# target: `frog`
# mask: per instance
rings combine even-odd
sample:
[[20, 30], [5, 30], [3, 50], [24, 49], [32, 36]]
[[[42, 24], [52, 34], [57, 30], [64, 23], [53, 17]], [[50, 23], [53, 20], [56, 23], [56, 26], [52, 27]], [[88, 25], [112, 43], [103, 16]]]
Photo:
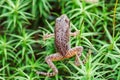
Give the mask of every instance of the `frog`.
[[48, 34], [44, 36], [43, 37], [44, 41], [45, 40], [49, 38], [54, 36], [55, 38], [54, 42], [56, 49], [56, 53], [50, 55], [45, 57], [45, 60], [46, 62], [53, 71], [53, 72], [50, 73], [46, 72], [41, 72], [39, 71], [35, 72], [39, 75], [49, 76], [47, 77], [56, 76], [54, 75], [58, 74], [58, 70], [54, 64], [53, 65], [53, 61], [59, 61], [65, 59], [70, 58], [74, 56], [76, 56], [75, 59], [74, 65], [75, 64], [77, 66], [79, 66], [80, 65], [79, 58], [81, 56], [83, 49], [83, 47], [81, 46], [77, 46], [73, 48], [70, 47], [70, 42], [69, 44], [70, 38], [70, 36], [76, 36], [80, 33], [79, 32], [77, 29], [75, 32], [71, 32], [70, 29], [70, 19], [66, 16], [68, 15], [64, 14], [60, 16], [61, 17], [56, 18], [55, 23], [54, 33], [52, 34]]

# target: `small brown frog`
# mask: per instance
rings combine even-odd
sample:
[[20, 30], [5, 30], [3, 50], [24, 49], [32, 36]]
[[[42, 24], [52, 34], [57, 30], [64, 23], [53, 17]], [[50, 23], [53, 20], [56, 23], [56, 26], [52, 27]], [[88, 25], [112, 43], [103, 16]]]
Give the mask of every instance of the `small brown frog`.
[[47, 76], [55, 76], [58, 72], [58, 70], [55, 66], [52, 61], [57, 61], [62, 60], [66, 58], [69, 58], [76, 55], [75, 64], [75, 65], [79, 66], [80, 65], [79, 58], [81, 55], [83, 48], [82, 46], [78, 46], [73, 48], [70, 48], [69, 41], [70, 36], [76, 36], [79, 32], [77, 31], [73, 33], [70, 32], [70, 21], [66, 15], [64, 14], [62, 15], [56, 19], [55, 26], [55, 31], [54, 29], [55, 34], [51, 34], [43, 36], [44, 40], [52, 36], [55, 36], [55, 44], [57, 52], [58, 53], [52, 54], [50, 55], [45, 58], [45, 60], [49, 66], [53, 71], [52, 73], [41, 72], [37, 72], [37, 74], [39, 74]]

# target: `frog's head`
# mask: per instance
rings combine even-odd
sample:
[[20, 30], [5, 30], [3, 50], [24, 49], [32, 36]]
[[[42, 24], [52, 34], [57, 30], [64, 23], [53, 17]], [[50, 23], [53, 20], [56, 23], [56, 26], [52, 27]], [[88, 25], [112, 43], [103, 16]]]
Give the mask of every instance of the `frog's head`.
[[69, 27], [70, 25], [70, 21], [67, 16], [68, 15], [64, 14], [62, 15], [56, 19], [56, 24], [60, 25], [62, 27]]

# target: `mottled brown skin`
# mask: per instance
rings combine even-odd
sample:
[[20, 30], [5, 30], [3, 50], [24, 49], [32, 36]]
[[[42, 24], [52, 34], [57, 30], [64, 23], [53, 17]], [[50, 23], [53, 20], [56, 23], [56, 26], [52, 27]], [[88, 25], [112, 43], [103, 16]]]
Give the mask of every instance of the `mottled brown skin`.
[[70, 30], [70, 22], [67, 16], [65, 15], [64, 15], [60, 16], [60, 17], [56, 19], [55, 30], [55, 44], [57, 51], [61, 54], [63, 55], [61, 56], [65, 56], [65, 55], [70, 48], [69, 44]]
[[56, 19], [55, 28], [55, 34], [52, 34], [44, 36], [44, 40], [52, 36], [55, 36], [55, 44], [57, 52], [58, 53], [52, 54], [50, 55], [45, 58], [45, 60], [50, 67], [53, 71], [52, 73], [41, 72], [37, 72], [37, 74], [39, 74], [47, 76], [55, 76], [58, 72], [57, 68], [55, 66], [52, 62], [53, 61], [57, 61], [62, 60], [66, 58], [69, 58], [76, 55], [75, 64], [75, 65], [79, 66], [80, 65], [79, 58], [81, 55], [83, 48], [84, 47], [78, 46], [71, 49], [69, 44], [69, 40], [70, 36], [75, 36], [79, 33], [78, 32], [72, 33], [70, 33], [70, 22], [68, 18], [64, 13], [63, 15], [62, 15], [58, 18]]

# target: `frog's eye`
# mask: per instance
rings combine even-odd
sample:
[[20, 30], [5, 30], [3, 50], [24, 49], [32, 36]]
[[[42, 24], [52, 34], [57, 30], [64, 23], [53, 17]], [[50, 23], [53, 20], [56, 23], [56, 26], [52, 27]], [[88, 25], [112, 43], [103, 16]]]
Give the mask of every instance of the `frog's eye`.
[[69, 20], [67, 19], [64, 20], [66, 21], [64, 22], [69, 23]]
[[68, 20], [65, 19], [65, 22], [68, 23]]

